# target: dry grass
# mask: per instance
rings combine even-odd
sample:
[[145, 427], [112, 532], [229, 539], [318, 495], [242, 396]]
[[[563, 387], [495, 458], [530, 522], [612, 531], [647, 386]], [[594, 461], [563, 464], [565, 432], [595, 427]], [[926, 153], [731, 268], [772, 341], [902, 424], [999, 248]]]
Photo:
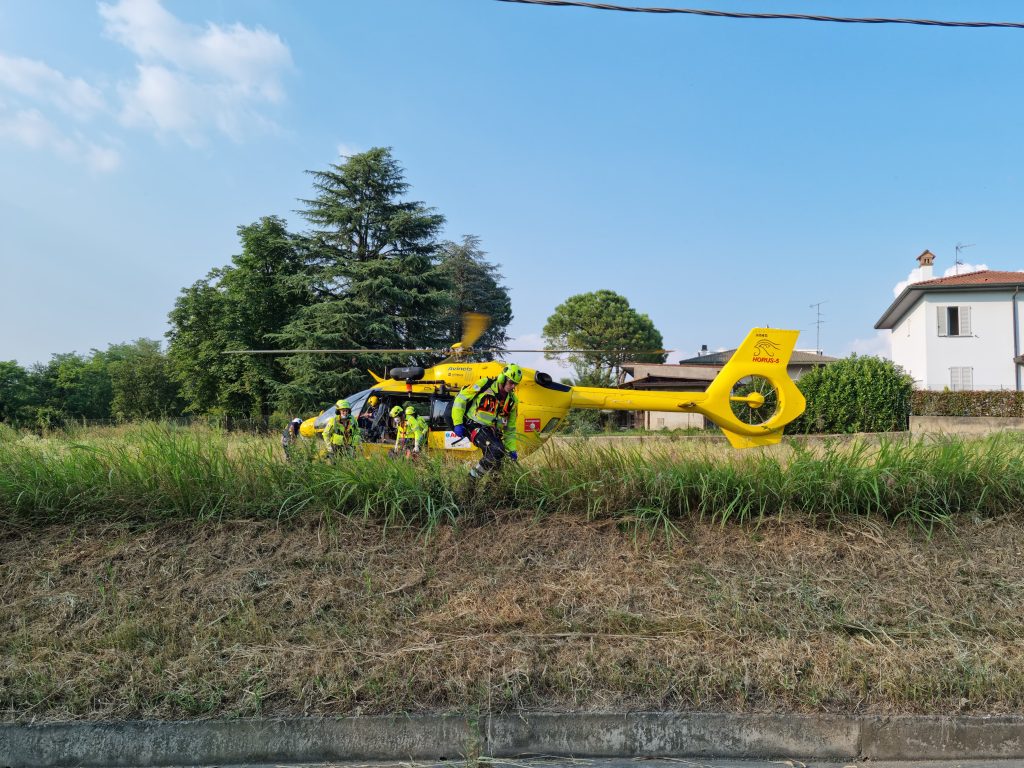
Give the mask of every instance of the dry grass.
[[308, 516], [291, 521], [163, 522], [140, 527], [101, 525], [6, 528], [0, 540], [0, 703], [5, 720], [213, 717], [430, 711], [665, 709], [850, 712], [1008, 712], [1024, 708], [1024, 646], [1022, 642], [1024, 525], [1015, 518], [961, 519], [927, 539], [914, 526], [885, 526], [857, 519], [826, 529], [802, 520], [767, 520], [756, 526], [716, 525], [680, 518], [677, 537], [624, 533], [616, 521], [510, 514], [473, 526], [438, 526], [431, 535], [351, 520], [327, 526]]

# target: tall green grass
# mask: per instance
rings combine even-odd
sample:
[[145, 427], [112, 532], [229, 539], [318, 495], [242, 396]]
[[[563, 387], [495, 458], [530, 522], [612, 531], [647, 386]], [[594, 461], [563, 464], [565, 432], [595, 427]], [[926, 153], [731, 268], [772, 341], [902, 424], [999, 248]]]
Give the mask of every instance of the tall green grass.
[[715, 448], [618, 449], [614, 447], [585, 447], [546, 452], [474, 485], [469, 482], [464, 464], [437, 456], [415, 463], [372, 457], [344, 461], [334, 466], [314, 460], [285, 463], [274, 438], [241, 438], [210, 430], [147, 425], [108, 434], [79, 434], [73, 439], [41, 439], [7, 430], [0, 437], [0, 521], [21, 524], [87, 520], [157, 521], [166, 519], [289, 518], [308, 513], [327, 517], [359, 516], [386, 524], [429, 527], [498, 510], [522, 510], [534, 515], [563, 513], [671, 531], [678, 520], [693, 517], [724, 523], [748, 522], [785, 514], [826, 522], [850, 516], [876, 516], [932, 529], [959, 515], [994, 515], [1021, 510], [1024, 503], [1024, 436], [1005, 434], [978, 440], [840, 442], [724, 454]]

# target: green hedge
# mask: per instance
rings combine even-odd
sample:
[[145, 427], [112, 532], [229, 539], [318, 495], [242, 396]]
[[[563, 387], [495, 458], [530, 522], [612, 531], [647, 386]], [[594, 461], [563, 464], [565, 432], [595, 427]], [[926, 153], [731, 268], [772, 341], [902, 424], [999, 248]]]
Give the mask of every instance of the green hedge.
[[787, 433], [842, 433], [904, 431], [909, 428], [910, 405], [913, 388], [913, 379], [891, 361], [876, 357], [854, 355], [808, 372], [796, 382], [807, 401], [806, 412], [785, 428]]
[[1024, 392], [1008, 391], [915, 391], [912, 396], [912, 414], [918, 416], [959, 416], [982, 417], [1024, 417]]

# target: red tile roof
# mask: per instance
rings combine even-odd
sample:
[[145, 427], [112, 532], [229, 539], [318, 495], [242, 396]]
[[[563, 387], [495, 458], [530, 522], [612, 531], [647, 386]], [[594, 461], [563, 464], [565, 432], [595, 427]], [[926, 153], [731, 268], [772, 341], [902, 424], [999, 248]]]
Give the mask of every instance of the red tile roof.
[[1024, 283], [1024, 271], [1004, 271], [982, 270], [959, 275], [951, 276], [913, 283], [908, 287], [959, 285], [1005, 284]]

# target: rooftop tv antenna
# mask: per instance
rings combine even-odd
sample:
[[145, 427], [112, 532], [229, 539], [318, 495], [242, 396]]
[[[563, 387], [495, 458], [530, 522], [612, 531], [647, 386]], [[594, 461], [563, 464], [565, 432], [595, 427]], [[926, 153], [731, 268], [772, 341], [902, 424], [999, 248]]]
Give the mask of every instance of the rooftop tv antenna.
[[955, 247], [955, 262], [954, 267], [955, 271], [955, 275], [959, 275], [959, 268], [964, 263], [961, 258], [961, 252], [967, 248], [975, 246], [977, 244], [964, 244], [958, 242]]
[[822, 352], [820, 341], [821, 324], [827, 321], [822, 319], [821, 306], [826, 301], [822, 301], [810, 305], [810, 309], [816, 309], [816, 319], [815, 323], [816, 327], [816, 351], [819, 356]]

